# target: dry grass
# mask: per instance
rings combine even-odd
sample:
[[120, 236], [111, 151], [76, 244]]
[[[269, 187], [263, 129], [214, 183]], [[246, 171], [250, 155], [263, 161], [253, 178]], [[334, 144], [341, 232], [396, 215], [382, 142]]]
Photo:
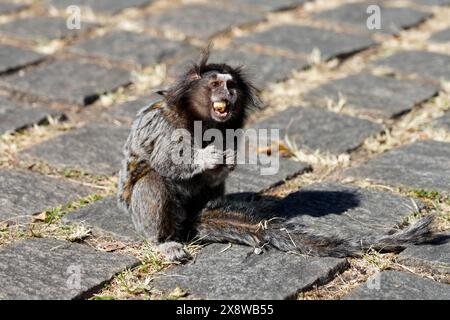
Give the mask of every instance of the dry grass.
[[[107, 285], [97, 294], [93, 298], [94, 300], [115, 299], [174, 299], [186, 298], [193, 299], [184, 290], [177, 288], [172, 292], [164, 293], [153, 287], [153, 282], [156, 273], [160, 272], [176, 263], [167, 262], [150, 243], [145, 242], [134, 246], [128, 246], [119, 252], [130, 254], [136, 257], [140, 260], [140, 264], [131, 270], [127, 270], [115, 277], [111, 283]], [[196, 243], [192, 243], [185, 248], [194, 258], [201, 247]]]
[[343, 154], [335, 155], [330, 153], [322, 152], [318, 150], [312, 151], [304, 150], [298, 147], [297, 143], [292, 139], [288, 136], [286, 136], [284, 142], [285, 143], [280, 143], [280, 149], [287, 150], [293, 159], [310, 164], [314, 166], [325, 166], [332, 167], [336, 170], [346, 167], [350, 164], [350, 154]]
[[354, 289], [359, 286], [364, 284], [369, 278], [378, 272], [386, 270], [394, 270], [412, 273], [425, 278], [446, 283], [448, 281], [446, 276], [442, 274], [434, 274], [422, 268], [407, 266], [398, 262], [397, 259], [398, 255], [391, 253], [382, 254], [373, 250], [366, 253], [362, 258], [354, 259], [349, 259], [350, 267], [327, 284], [299, 294], [299, 299], [312, 300], [334, 300], [341, 299], [350, 293]]
[[68, 122], [61, 122], [56, 119], [48, 118], [49, 125], [35, 125], [29, 128], [16, 132], [4, 134], [0, 136], [0, 166], [13, 166], [18, 163], [17, 154], [19, 151], [47, 140], [69, 130], [76, 128], [78, 125]]
[[74, 242], [81, 242], [91, 236], [91, 229], [83, 225], [68, 225], [57, 223], [34, 222], [26, 225], [13, 225], [9, 226], [4, 223], [0, 223], [0, 246], [3, 246], [19, 240], [34, 238], [54, 238]]

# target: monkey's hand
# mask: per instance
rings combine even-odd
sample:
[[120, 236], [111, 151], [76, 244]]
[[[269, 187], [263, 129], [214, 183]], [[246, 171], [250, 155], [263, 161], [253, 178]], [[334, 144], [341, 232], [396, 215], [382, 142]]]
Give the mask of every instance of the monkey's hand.
[[212, 143], [203, 149], [198, 149], [194, 160], [200, 167], [203, 171], [217, 169], [223, 162], [223, 152], [215, 147]]
[[225, 159], [225, 163], [227, 167], [230, 171], [234, 170], [236, 166], [237, 154], [233, 149], [226, 149], [224, 153]]

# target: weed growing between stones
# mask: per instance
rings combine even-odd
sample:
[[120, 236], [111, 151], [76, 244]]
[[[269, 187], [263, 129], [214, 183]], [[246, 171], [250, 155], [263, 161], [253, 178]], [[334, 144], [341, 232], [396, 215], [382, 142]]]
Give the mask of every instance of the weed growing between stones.
[[63, 216], [72, 211], [79, 209], [92, 203], [99, 200], [103, 199], [103, 196], [96, 194], [92, 194], [77, 201], [73, 202], [53, 208], [48, 209], [39, 214], [40, 215], [35, 216], [35, 220], [42, 221], [48, 224], [54, 223], [60, 220]]

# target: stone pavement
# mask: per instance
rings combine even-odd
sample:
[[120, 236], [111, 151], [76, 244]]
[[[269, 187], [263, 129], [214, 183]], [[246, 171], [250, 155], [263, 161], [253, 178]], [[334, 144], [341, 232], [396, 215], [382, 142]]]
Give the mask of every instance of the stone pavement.
[[[266, 109], [252, 117], [248, 127], [280, 129], [280, 145], [287, 155], [281, 159], [277, 175], [260, 176], [259, 165], [238, 167], [227, 182], [227, 193], [251, 201], [280, 198], [276, 208], [280, 215], [294, 219], [320, 233], [359, 237], [376, 232], [388, 232], [422, 214], [438, 211], [438, 229], [448, 234], [450, 221], [450, 1], [382, 1], [380, 29], [368, 30], [366, 23], [368, 2], [284, 0], [195, 1], [133, 0], [120, 1], [68, 0], [0, 0], [0, 299], [85, 299], [127, 293], [116, 297], [135, 298], [136, 290], [120, 287], [126, 274], [149, 278], [143, 291], [150, 297], [165, 297], [178, 287], [193, 297], [211, 299], [290, 299], [315, 297], [353, 299], [450, 299], [450, 243], [445, 239], [437, 244], [414, 246], [385, 259], [392, 259], [384, 268], [370, 262], [371, 253], [361, 259], [316, 258], [272, 251], [257, 255], [248, 247], [215, 243], [200, 249], [194, 260], [184, 265], [151, 269], [156, 263], [144, 258], [145, 242], [135, 232], [129, 217], [118, 208], [114, 195], [122, 147], [136, 112], [157, 98], [151, 92], [171, 82], [210, 40], [216, 44], [210, 61], [243, 65], [262, 93]], [[67, 28], [67, 6], [81, 6], [81, 28]], [[358, 279], [350, 288], [336, 275]], [[79, 232], [61, 241], [61, 232]], [[367, 263], [368, 270], [360, 270], [362, 261]]]

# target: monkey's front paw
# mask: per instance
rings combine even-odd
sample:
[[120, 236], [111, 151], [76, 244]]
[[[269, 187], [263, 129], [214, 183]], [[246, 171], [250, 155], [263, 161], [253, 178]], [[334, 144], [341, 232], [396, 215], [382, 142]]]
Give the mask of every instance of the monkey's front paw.
[[236, 165], [236, 161], [237, 156], [236, 152], [232, 149], [229, 149], [225, 150], [225, 163], [228, 169], [233, 171]]
[[223, 162], [223, 152], [215, 147], [212, 143], [211, 145], [206, 146], [206, 148], [199, 150], [198, 155], [198, 160], [197, 158], [198, 163], [203, 169], [204, 170], [210, 170], [215, 169], [220, 166]]
[[167, 242], [160, 244], [158, 247], [159, 251], [163, 254], [168, 261], [173, 262], [184, 262], [188, 261], [191, 257], [188, 252], [185, 251], [183, 246], [181, 243], [175, 242]]

